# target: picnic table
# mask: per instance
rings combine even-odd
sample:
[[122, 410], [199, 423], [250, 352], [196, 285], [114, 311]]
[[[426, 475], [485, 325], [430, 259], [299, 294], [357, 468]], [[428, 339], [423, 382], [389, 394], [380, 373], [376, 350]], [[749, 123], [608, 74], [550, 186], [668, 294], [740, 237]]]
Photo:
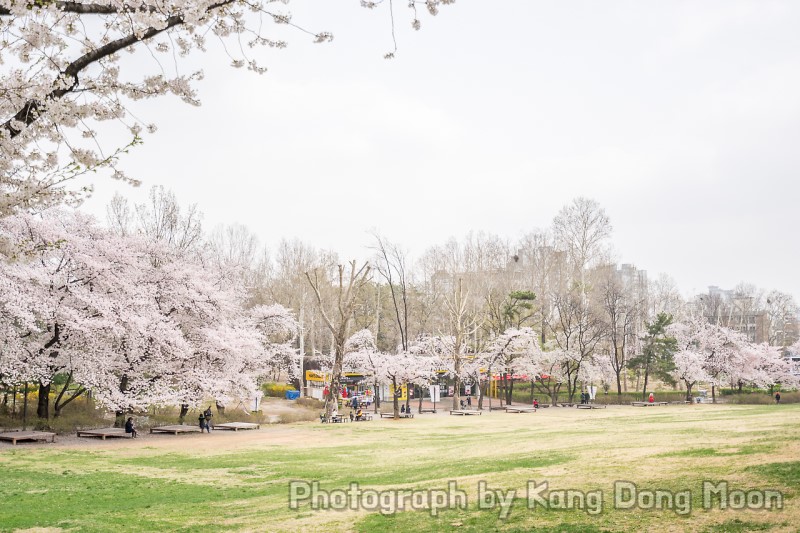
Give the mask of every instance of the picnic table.
[[124, 428], [116, 428], [111, 427], [107, 428], [101, 428], [86, 430], [77, 430], [77, 437], [98, 437], [105, 441], [108, 438], [132, 438], [133, 433], [126, 433]]
[[450, 415], [459, 415], [463, 416], [474, 415], [481, 415], [482, 413], [481, 411], [473, 410], [468, 410], [464, 409], [464, 410], [459, 409], [457, 410], [452, 410], [450, 411]]
[[506, 406], [505, 409], [506, 413], [527, 413], [536, 412], [536, 408], [532, 407], [510, 406]]
[[232, 430], [234, 431], [250, 429], [259, 429], [261, 425], [256, 423], [238, 422], [228, 422], [228, 423], [215, 424], [214, 429]]
[[10, 441], [12, 445], [16, 445], [18, 441], [45, 441], [49, 440], [54, 443], [56, 434], [52, 432], [28, 431], [13, 431], [11, 432], [0, 433], [0, 440]]
[[201, 432], [202, 434], [202, 430], [199, 426], [189, 425], [168, 425], [155, 427], [150, 428], [150, 433], [170, 433], [174, 435], [178, 435], [180, 433], [186, 433]]

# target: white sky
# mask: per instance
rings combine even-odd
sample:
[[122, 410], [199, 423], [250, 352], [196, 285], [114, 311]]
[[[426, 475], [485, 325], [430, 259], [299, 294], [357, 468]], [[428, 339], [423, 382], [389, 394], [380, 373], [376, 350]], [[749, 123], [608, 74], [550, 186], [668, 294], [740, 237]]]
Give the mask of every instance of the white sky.
[[335, 42], [316, 46], [303, 34], [289, 33], [286, 51], [259, 50], [254, 53], [270, 71], [262, 76], [233, 68], [217, 47], [194, 59], [207, 76], [198, 86], [203, 107], [193, 108], [171, 98], [135, 106], [138, 117], [161, 128], [127, 157], [124, 167], [145, 183], [139, 190], [98, 178], [95, 195], [83, 208], [102, 217], [114, 190], [141, 201], [152, 184], [172, 189], [183, 203], [199, 203], [207, 227], [236, 222], [249, 226], [271, 248], [283, 236], [335, 251], [343, 258], [368, 256], [369, 230], [374, 227], [418, 256], [428, 247], [479, 229], [514, 240], [529, 230], [547, 226], [561, 207], [580, 194], [598, 200], [614, 225], [613, 242], [621, 262], [630, 262], [651, 273], [668, 272], [686, 295], [715, 284], [730, 289], [741, 280], [790, 292], [800, 301], [800, 250], [797, 245], [800, 145], [800, 1], [609, 1], [460, 0], [434, 18], [422, 13], [422, 31], [412, 32], [405, 0], [395, 1], [399, 51], [394, 61], [381, 58], [391, 47], [388, 11], [360, 9], [358, 0], [294, 0], [290, 5], [295, 22], [311, 29], [333, 31]]

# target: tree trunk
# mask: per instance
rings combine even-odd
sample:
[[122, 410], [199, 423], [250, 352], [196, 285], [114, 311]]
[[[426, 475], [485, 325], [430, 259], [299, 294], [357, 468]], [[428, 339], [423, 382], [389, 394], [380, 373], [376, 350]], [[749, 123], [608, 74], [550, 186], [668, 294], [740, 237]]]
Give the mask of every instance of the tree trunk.
[[225, 413], [225, 406], [218, 401], [216, 401], [216, 408], [219, 415], [224, 415]]
[[26, 427], [27, 421], [28, 394], [29, 389], [29, 385], [26, 380], [24, 383], [24, 388], [23, 411], [23, 431], [27, 429]]
[[644, 380], [643, 393], [642, 397], [642, 401], [645, 401], [647, 398], [647, 388], [649, 376], [649, 367], [645, 367]]
[[82, 387], [80, 387], [71, 395], [63, 402], [61, 400], [65, 390], [66, 390], [66, 385], [59, 395], [54, 404], [54, 418], [59, 417], [64, 407], [85, 393], [87, 391]]
[[45, 420], [49, 419], [49, 397], [51, 389], [51, 383], [46, 384], [46, 385], [39, 381], [39, 390], [37, 410], [37, 417]]
[[715, 385], [716, 384], [712, 384], [712, 403], [716, 403]]
[[396, 378], [392, 376], [393, 394], [393, 412], [395, 420], [399, 419], [399, 390], [397, 384]]

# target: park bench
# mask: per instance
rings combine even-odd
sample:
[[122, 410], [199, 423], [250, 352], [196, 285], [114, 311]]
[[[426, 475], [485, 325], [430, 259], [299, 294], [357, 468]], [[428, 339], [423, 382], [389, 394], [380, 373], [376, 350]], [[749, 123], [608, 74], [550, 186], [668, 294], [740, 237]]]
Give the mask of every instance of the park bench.
[[668, 402], [631, 402], [632, 407], [633, 406], [639, 407], [656, 406], [664, 406], [668, 405]]
[[101, 428], [86, 430], [77, 430], [77, 437], [98, 437], [105, 441], [108, 438], [132, 438], [133, 434], [125, 432], [124, 428], [115, 428], [112, 427], [108, 428]]
[[505, 409], [506, 413], [527, 413], [536, 412], [536, 408], [532, 407], [524, 407], [506, 406]]
[[560, 406], [563, 407], [572, 407], [577, 404], [571, 403], [561, 403]]
[[693, 402], [684, 400], [685, 401], [673, 401], [669, 403], [673, 405], [678, 405], [693, 404], [691, 403]]
[[[381, 418], [394, 418], [394, 413], [392, 412], [381, 412], [380, 414]], [[414, 417], [413, 413], [399, 413], [398, 416], [400, 418], [412, 418]]]
[[438, 411], [434, 408], [422, 408], [418, 410], [420, 414], [425, 413], [434, 413], [434, 414]]
[[578, 404], [575, 406], [579, 409], [604, 409], [608, 407], [606, 405], [592, 404]]
[[349, 421], [349, 417], [342, 415], [337, 415], [328, 417], [324, 414], [320, 414], [320, 421], [323, 423], [344, 423]]
[[0, 433], [0, 440], [10, 441], [12, 445], [16, 445], [18, 441], [45, 441], [49, 440], [54, 443], [56, 434], [52, 432], [28, 431], [12, 431], [10, 432]]
[[261, 425], [256, 423], [236, 422], [229, 422], [215, 425], [214, 429], [232, 430], [234, 431], [252, 429], [259, 429]]
[[451, 410], [450, 413], [452, 415], [459, 415], [463, 416], [472, 415], [481, 415], [482, 413], [481, 411], [473, 410]]
[[166, 426], [162, 426], [150, 428], [150, 433], [167, 433], [175, 435], [182, 433], [186, 433], [201, 432], [202, 434], [202, 430], [199, 426], [189, 425], [168, 425]]
[[500, 405], [498, 406], [493, 406], [489, 407], [490, 412], [491, 411], [498, 410], [505, 410], [506, 408], [506, 406]]
[[372, 414], [368, 413], [362, 413], [361, 417], [355, 418], [353, 420], [354, 422], [367, 421], [371, 421], [372, 419]]

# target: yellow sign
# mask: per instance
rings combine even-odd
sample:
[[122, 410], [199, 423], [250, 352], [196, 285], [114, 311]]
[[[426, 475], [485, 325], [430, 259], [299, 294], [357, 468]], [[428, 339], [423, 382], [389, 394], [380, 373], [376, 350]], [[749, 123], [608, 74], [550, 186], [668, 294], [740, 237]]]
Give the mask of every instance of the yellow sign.
[[[407, 394], [408, 393], [406, 385], [402, 385], [399, 391], [398, 401], [406, 401], [408, 397]], [[394, 387], [391, 383], [389, 386], [390, 390], [389, 391], [391, 396], [389, 397], [394, 397], [395, 391], [394, 392]]]
[[327, 381], [327, 376], [325, 373], [315, 370], [306, 370], [305, 376], [306, 382], [323, 382]]

